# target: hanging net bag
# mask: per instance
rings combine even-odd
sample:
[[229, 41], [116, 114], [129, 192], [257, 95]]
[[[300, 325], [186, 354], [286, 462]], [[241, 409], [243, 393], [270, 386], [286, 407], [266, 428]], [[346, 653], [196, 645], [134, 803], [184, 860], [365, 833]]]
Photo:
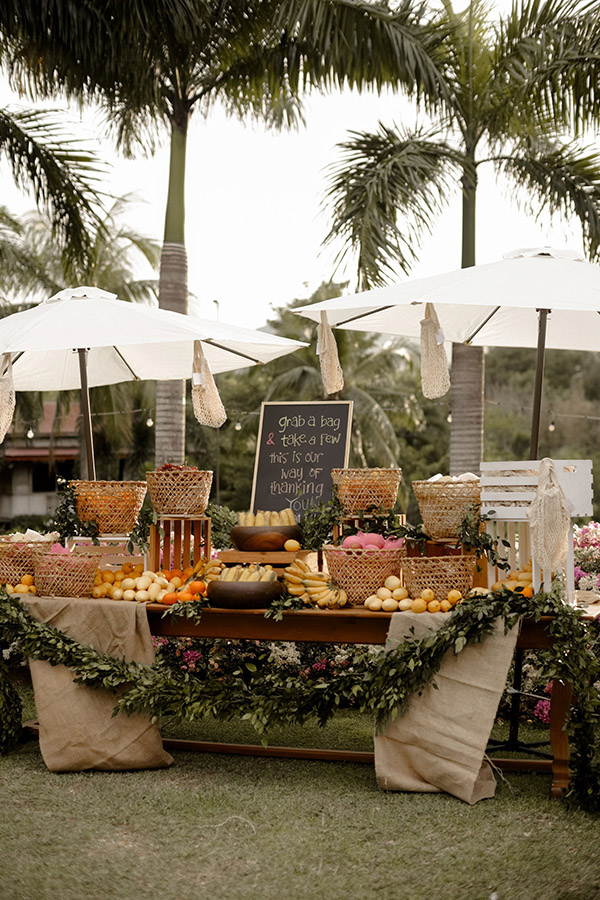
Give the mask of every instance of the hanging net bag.
[[13, 382], [11, 354], [7, 353], [3, 355], [0, 379], [0, 443], [3, 441], [11, 425], [15, 407], [15, 394]]
[[194, 356], [192, 376], [192, 398], [194, 415], [200, 424], [214, 428], [220, 428], [226, 420], [227, 416], [211, 371], [202, 349], [201, 341], [194, 341]]
[[321, 322], [317, 328], [317, 347], [316, 352], [319, 357], [322, 380], [325, 393], [329, 395], [340, 392], [344, 386], [343, 372], [339, 360], [337, 345], [333, 332], [328, 322], [326, 311], [321, 311]]
[[571, 517], [566, 497], [560, 485], [553, 460], [545, 457], [541, 462], [536, 495], [527, 513], [531, 531], [532, 554], [534, 559], [544, 571], [545, 581], [550, 579], [550, 573], [561, 570], [566, 560]]
[[423, 395], [429, 399], [439, 398], [447, 393], [450, 387], [450, 379], [447, 356], [444, 346], [444, 337], [435, 308], [432, 304], [426, 303], [425, 318], [421, 320], [421, 332], [420, 336], [421, 348], [421, 382]]

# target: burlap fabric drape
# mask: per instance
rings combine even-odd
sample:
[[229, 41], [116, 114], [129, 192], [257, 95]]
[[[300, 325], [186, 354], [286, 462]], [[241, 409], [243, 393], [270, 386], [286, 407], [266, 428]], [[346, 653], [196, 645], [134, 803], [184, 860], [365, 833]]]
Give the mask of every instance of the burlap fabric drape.
[[[151, 724], [149, 717], [140, 714], [112, 716], [117, 697], [110, 692], [74, 684], [72, 672], [63, 665], [53, 667], [48, 662], [35, 660], [30, 662], [39, 726], [40, 749], [45, 763], [50, 771], [117, 770], [167, 767], [174, 761], [163, 748], [158, 726]], [[149, 664], [154, 661], [154, 651], [144, 604], [120, 603], [106, 599], [43, 597], [28, 595], [22, 599], [36, 620], [52, 625], [79, 642], [117, 658]]]
[[3, 354], [2, 361], [0, 368], [0, 443], [3, 441], [11, 425], [13, 418], [15, 406], [15, 394], [13, 381], [11, 355], [7, 353]]
[[[494, 796], [496, 785], [491, 768], [484, 758], [487, 745], [516, 644], [517, 626], [505, 636], [503, 622], [498, 621], [495, 632], [481, 643], [468, 645], [457, 655], [451, 652], [447, 654], [435, 679], [438, 690], [429, 684], [421, 695], [412, 697], [406, 712], [391, 722], [384, 733], [375, 737], [375, 763], [377, 782], [383, 790], [415, 792], [447, 792], [470, 804]], [[410, 636], [410, 629], [414, 627], [414, 638], [419, 639], [432, 630], [442, 628], [450, 613], [435, 614], [403, 612], [392, 615], [386, 646], [389, 650]]]
[[423, 395], [427, 398], [434, 399], [445, 395], [450, 387], [450, 378], [447, 357], [443, 342], [444, 338], [436, 311], [432, 304], [426, 303], [425, 317], [421, 321], [421, 333], [420, 337], [421, 349], [421, 382]]
[[199, 424], [215, 428], [221, 427], [227, 419], [226, 412], [221, 399], [210, 367], [203, 353], [201, 341], [194, 341], [194, 356], [192, 378], [192, 400], [194, 414]]

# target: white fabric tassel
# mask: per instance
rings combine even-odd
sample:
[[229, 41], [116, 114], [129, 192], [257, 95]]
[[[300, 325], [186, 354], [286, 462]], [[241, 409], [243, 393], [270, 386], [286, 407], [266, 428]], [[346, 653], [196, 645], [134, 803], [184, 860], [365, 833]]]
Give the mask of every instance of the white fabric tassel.
[[222, 402], [215, 382], [207, 360], [203, 353], [201, 341], [194, 341], [194, 356], [192, 376], [192, 398], [194, 414], [198, 422], [203, 425], [215, 428], [221, 427], [227, 418], [226, 412]]
[[566, 560], [568, 549], [568, 542], [571, 518], [567, 499], [560, 485], [553, 460], [545, 457], [541, 462], [536, 496], [527, 513], [531, 529], [532, 555], [536, 563], [545, 571], [545, 580], [549, 580], [550, 573], [561, 570]]
[[425, 318], [421, 320], [421, 382], [423, 395], [429, 399], [439, 398], [447, 393], [450, 387], [450, 377], [447, 357], [444, 345], [444, 338], [436, 311], [432, 304], [426, 303]]
[[319, 357], [322, 380], [325, 393], [329, 395], [339, 392], [343, 389], [344, 385], [343, 373], [340, 365], [337, 346], [334, 334], [328, 322], [326, 311], [321, 311], [321, 322], [317, 328], [317, 347], [316, 352]]
[[15, 407], [15, 394], [13, 382], [11, 353], [4, 353], [2, 360], [2, 366], [0, 372], [0, 443], [3, 441], [12, 423]]

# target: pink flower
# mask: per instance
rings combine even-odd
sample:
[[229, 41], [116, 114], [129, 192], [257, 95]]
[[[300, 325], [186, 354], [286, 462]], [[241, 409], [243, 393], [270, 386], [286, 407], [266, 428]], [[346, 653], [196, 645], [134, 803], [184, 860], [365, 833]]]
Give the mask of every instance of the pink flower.
[[534, 714], [539, 720], [545, 724], [550, 724], [550, 700], [539, 700], [534, 709]]

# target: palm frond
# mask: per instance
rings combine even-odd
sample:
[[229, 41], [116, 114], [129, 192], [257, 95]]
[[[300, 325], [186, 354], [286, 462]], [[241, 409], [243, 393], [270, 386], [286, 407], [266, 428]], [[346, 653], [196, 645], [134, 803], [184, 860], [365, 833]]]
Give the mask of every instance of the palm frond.
[[[581, 225], [586, 251], [591, 259], [600, 259], [600, 153], [595, 149], [582, 150], [574, 141], [564, 145], [537, 140], [525, 143], [509, 155], [498, 157], [494, 160], [497, 170], [507, 175], [518, 188], [514, 195], [517, 201], [523, 196], [532, 198], [538, 206], [538, 213], [544, 210], [552, 215], [558, 214], [576, 217]], [[528, 199], [520, 202], [530, 203]]]
[[15, 181], [20, 188], [32, 190], [37, 206], [48, 213], [55, 238], [61, 243], [68, 257], [85, 257], [90, 248], [90, 232], [98, 223], [96, 205], [99, 201], [98, 184], [102, 167], [95, 153], [68, 136], [53, 113], [37, 111], [12, 112], [0, 108], [0, 154], [9, 161]]
[[395, 130], [380, 123], [378, 133], [352, 132], [350, 140], [339, 145], [342, 151], [342, 160], [332, 166], [325, 202], [331, 213], [332, 227], [324, 243], [341, 242], [343, 246], [335, 262], [339, 266], [351, 252], [357, 254], [361, 287], [376, 286], [385, 283], [386, 276], [396, 276], [398, 267], [407, 274], [416, 256], [423, 234], [430, 232], [451, 188], [450, 177], [459, 160], [459, 155], [442, 140], [432, 140], [440, 135], [434, 132]]

